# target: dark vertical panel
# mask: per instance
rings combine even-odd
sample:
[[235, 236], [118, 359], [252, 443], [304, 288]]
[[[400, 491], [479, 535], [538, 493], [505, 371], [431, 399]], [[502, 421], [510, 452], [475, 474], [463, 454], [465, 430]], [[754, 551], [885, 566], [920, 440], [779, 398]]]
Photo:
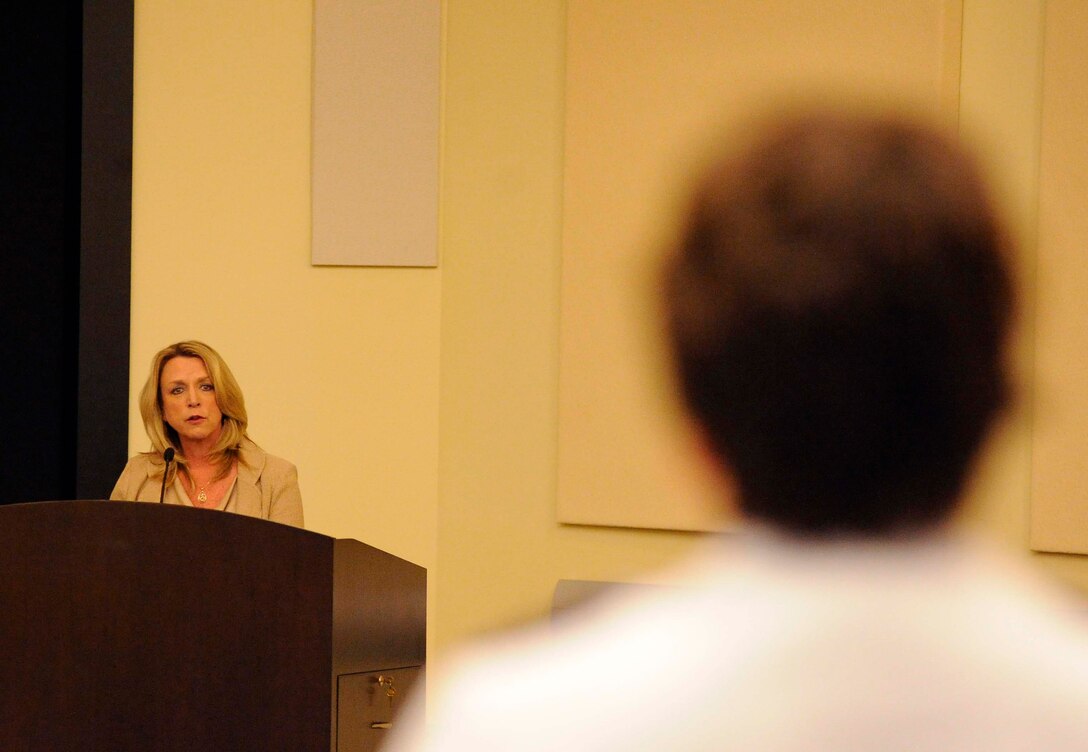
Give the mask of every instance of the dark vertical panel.
[[[0, 270], [0, 503], [106, 495], [125, 458], [127, 424], [128, 274], [131, 178], [132, 0], [87, 0], [89, 22], [96, 30], [87, 41], [88, 76], [84, 77], [84, 16], [79, 3], [49, 2], [19, 4], [0, 26]], [[106, 40], [99, 28], [107, 24], [118, 25]], [[84, 135], [84, 115], [95, 130]], [[101, 170], [110, 180], [94, 178]]]
[[[18, 13], [5, 14], [1, 43], [3, 59], [2, 120], [0, 126], [3, 169], [0, 186], [0, 320], [3, 364], [0, 368], [3, 426], [0, 432], [0, 501], [69, 497], [74, 490], [75, 359], [69, 356], [76, 342], [75, 316], [78, 300], [78, 199], [80, 48], [81, 19], [78, 5], [58, 3], [22, 4]], [[71, 107], [71, 96], [77, 96], [77, 109]]]
[[130, 299], [132, 105], [133, 85], [133, 0], [97, 0], [84, 2], [83, 47], [82, 156], [78, 376], [77, 471], [74, 495], [80, 498], [102, 498], [108, 495], [127, 457], [127, 430]]

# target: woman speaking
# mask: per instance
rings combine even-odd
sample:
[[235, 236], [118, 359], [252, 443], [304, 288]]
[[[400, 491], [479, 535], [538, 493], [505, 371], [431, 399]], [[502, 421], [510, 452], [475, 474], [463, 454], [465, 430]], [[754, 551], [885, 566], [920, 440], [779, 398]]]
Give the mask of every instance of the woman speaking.
[[[247, 437], [247, 414], [241, 390], [223, 359], [210, 346], [194, 340], [173, 344], [156, 353], [139, 401], [141, 415], [152, 449], [130, 459], [111, 493], [111, 499], [173, 503], [236, 513], [303, 527], [303, 513], [295, 466], [285, 460], [266, 453]], [[163, 459], [173, 453], [172, 463]]]

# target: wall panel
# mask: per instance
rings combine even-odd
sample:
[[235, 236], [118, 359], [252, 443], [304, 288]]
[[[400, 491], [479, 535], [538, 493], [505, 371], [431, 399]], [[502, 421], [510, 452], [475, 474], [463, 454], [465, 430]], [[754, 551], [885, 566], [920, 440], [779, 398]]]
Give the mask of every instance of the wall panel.
[[1031, 545], [1035, 550], [1088, 554], [1088, 316], [1088, 166], [1088, 137], [1084, 128], [1088, 118], [1088, 5], [1079, 0], [1052, 0], [1047, 4], [1044, 42], [1042, 120], [1039, 186], [1039, 221], [1035, 321], [1035, 393], [1033, 431], [1031, 500]]
[[944, 0], [878, 4], [867, 0], [734, 2], [730, 3], [581, 0], [568, 6], [561, 324], [558, 509], [561, 522], [678, 529], [712, 529], [723, 525], [718, 504], [691, 471], [685, 431], [670, 400], [657, 337], [652, 296], [654, 249], [667, 234], [669, 218], [697, 156], [690, 146], [706, 136], [706, 123], [735, 123], [746, 113], [785, 96], [828, 99], [830, 91], [870, 104], [887, 101], [954, 115], [958, 98], [961, 3]]

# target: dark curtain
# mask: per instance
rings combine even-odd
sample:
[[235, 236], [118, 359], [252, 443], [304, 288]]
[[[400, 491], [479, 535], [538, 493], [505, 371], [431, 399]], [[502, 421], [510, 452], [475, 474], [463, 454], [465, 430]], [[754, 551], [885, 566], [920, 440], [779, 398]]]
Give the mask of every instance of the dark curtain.
[[66, 2], [20, 4], [9, 9], [2, 27], [2, 73], [0, 201], [0, 466], [0, 503], [107, 496], [125, 460], [127, 440], [131, 194], [133, 1], [87, 0], [82, 4]]

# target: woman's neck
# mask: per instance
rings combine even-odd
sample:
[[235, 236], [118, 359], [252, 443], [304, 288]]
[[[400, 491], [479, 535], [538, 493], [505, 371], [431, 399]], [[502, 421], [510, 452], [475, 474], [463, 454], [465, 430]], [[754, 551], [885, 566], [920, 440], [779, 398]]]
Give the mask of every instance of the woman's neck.
[[213, 462], [209, 459], [221, 434], [221, 428], [205, 438], [198, 440], [190, 440], [180, 437], [182, 453], [188, 463], [192, 465], [209, 465]]

